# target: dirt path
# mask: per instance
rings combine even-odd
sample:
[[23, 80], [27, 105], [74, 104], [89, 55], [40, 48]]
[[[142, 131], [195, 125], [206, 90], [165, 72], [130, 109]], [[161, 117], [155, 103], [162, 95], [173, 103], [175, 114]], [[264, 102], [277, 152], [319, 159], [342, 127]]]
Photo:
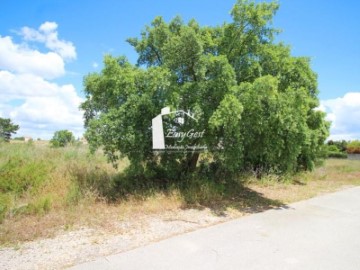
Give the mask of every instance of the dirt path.
[[191, 209], [173, 212], [171, 211], [165, 212], [160, 215], [145, 216], [140, 219], [132, 219], [116, 223], [121, 233], [115, 234], [92, 228], [79, 228], [75, 230], [59, 232], [56, 236], [50, 239], [43, 239], [25, 243], [12, 248], [0, 248], [0, 269], [6, 270], [23, 269], [63, 269], [69, 266], [92, 260], [102, 256], [121, 252], [172, 236], [225, 221], [241, 215], [241, 213], [229, 213], [225, 216], [217, 216], [208, 209], [201, 210]]

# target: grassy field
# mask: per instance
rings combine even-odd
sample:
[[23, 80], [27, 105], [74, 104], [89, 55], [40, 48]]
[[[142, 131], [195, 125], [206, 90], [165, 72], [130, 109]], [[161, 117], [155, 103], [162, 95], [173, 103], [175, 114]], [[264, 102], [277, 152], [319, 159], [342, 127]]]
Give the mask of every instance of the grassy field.
[[241, 177], [238, 182], [227, 184], [204, 181], [193, 181], [184, 186], [172, 185], [159, 187], [156, 183], [137, 183], [123, 177], [122, 173], [128, 164], [127, 160], [121, 160], [115, 170], [100, 152], [90, 155], [86, 145], [55, 149], [50, 147], [45, 143], [33, 142], [33, 143], [0, 144], [0, 245], [10, 245], [43, 237], [50, 237], [60, 230], [66, 230], [81, 226], [100, 227], [110, 226], [112, 220], [125, 220], [131, 217], [143, 218], [148, 215], [155, 215], [168, 211], [180, 211], [185, 208], [211, 209], [214, 215], [226, 215], [231, 212], [238, 216], [271, 208], [351, 186], [360, 185], [360, 160], [342, 160], [328, 159], [324, 165], [313, 172], [280, 178], [274, 175], [268, 175], [260, 181], [249, 175]]

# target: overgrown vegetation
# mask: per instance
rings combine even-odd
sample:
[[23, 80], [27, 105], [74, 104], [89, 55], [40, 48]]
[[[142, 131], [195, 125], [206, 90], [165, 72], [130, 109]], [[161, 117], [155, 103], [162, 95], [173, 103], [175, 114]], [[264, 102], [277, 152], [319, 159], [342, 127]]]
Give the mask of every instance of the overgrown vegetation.
[[51, 148], [47, 145], [32, 143], [26, 143], [8, 144], [2, 143], [0, 149], [0, 222], [4, 219], [23, 215], [38, 213], [45, 213], [54, 208], [65, 208], [70, 205], [74, 205], [82, 199], [87, 192], [94, 192], [93, 196], [105, 196], [109, 193], [106, 189], [112, 180], [111, 177], [115, 176], [115, 170], [108, 166], [101, 155], [88, 155], [87, 148], [75, 147], [70, 147], [62, 149], [57, 149]]
[[264, 174], [260, 182], [256, 177], [256, 172], [248, 172], [231, 181], [224, 181], [213, 176], [211, 171], [207, 171], [209, 178], [204, 171], [203, 177], [193, 177], [187, 181], [178, 182], [163, 179], [143, 181], [135, 181], [125, 173], [129, 163], [125, 158], [117, 163], [119, 169], [114, 169], [100, 151], [91, 156], [86, 145], [60, 148], [52, 148], [47, 144], [36, 141], [32, 143], [0, 143], [0, 243], [14, 243], [18, 241], [30, 240], [40, 236], [47, 236], [58, 229], [70, 227], [74, 224], [89, 225], [112, 221], [138, 215], [158, 214], [166, 210], [177, 211], [184, 208], [210, 208], [214, 213], [223, 215], [229, 210], [243, 213], [263, 210], [297, 200], [308, 198], [324, 191], [331, 191], [344, 186], [360, 184], [360, 170], [359, 161], [341, 160], [329, 160], [327, 164], [312, 173], [304, 173], [293, 175]]

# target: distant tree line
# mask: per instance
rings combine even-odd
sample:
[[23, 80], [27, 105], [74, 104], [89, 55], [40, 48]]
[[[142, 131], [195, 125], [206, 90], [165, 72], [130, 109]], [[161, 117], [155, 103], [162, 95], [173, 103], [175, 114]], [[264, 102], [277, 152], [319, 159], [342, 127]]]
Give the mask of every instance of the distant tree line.
[[[72, 132], [67, 130], [60, 130], [55, 132], [51, 140], [50, 141], [51, 146], [54, 147], [64, 147], [70, 144], [74, 144], [75, 140], [75, 138]], [[16, 133], [20, 127], [12, 122], [11, 119], [5, 118], [0, 118], [0, 141], [2, 141], [9, 142], [13, 134], [17, 134]], [[26, 138], [22, 136], [18, 137], [16, 137], [12, 140], [19, 141], [25, 141]], [[36, 139], [40, 141], [40, 138]]]
[[360, 140], [354, 140], [350, 141], [342, 140], [338, 141], [330, 140], [326, 143], [326, 147], [327, 155], [328, 157], [339, 158], [347, 158], [348, 154], [360, 154]]

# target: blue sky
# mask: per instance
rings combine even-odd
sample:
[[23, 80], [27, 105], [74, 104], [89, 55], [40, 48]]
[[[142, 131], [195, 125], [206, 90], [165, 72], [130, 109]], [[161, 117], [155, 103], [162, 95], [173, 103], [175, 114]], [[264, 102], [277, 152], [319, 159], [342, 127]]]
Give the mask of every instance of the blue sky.
[[[0, 22], [0, 117], [9, 117], [22, 126], [17, 135], [29, 135], [33, 137], [50, 138], [54, 131], [60, 129], [69, 129], [79, 136], [83, 133], [81, 114], [77, 109], [78, 104], [83, 100], [82, 85], [83, 76], [90, 72], [101, 70], [103, 54], [126, 55], [132, 62], [136, 62], [136, 55], [133, 49], [125, 42], [126, 38], [137, 36], [146, 24], [150, 23], [155, 16], [163, 16], [167, 21], [179, 14], [186, 21], [194, 17], [201, 25], [217, 25], [230, 20], [229, 12], [236, 0], [193, 0], [123, 1], [105, 0], [101, 1], [89, 0], [66, 1], [62, 0], [33, 1], [2, 0]], [[357, 13], [360, 9], [360, 2], [353, 0], [349, 1], [301, 0], [281, 0], [280, 9], [274, 19], [274, 26], [283, 30], [277, 39], [291, 45], [294, 55], [311, 57], [313, 69], [318, 73], [321, 105], [321, 109], [328, 112], [328, 119], [333, 121], [331, 132], [333, 139], [360, 139], [360, 52], [360, 17]]]

